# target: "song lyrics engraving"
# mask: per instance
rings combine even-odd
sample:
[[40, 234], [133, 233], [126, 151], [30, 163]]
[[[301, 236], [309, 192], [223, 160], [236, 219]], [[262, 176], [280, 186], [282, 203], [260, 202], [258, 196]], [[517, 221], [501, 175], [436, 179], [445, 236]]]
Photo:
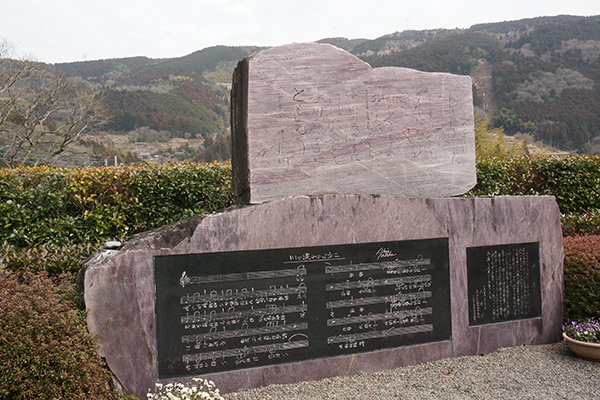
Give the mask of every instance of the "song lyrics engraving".
[[467, 248], [468, 287], [469, 301], [469, 319], [470, 325], [478, 325], [537, 317], [541, 316], [541, 302], [539, 256], [539, 243], [525, 243], [506, 245], [477, 247]]
[[374, 350], [411, 344], [450, 339], [451, 331], [449, 300], [448, 239], [425, 240], [214, 253], [155, 256], [156, 310], [159, 378], [193, 375]]

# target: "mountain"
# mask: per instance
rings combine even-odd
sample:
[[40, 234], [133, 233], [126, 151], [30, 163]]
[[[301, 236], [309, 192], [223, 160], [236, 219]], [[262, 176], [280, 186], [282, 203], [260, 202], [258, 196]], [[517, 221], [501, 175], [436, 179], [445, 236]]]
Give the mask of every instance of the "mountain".
[[472, 76], [474, 85], [474, 103], [479, 113], [487, 117], [497, 127], [502, 126], [507, 134], [521, 133], [556, 148], [584, 153], [597, 154], [600, 149], [600, 16], [584, 17], [562, 15], [488, 24], [477, 24], [466, 30], [439, 30], [398, 33], [360, 44], [348, 50], [375, 67], [392, 66], [405, 67], [432, 72], [448, 72]]
[[[440, 29], [397, 32], [374, 39], [325, 38], [319, 41], [345, 49], [375, 67], [392, 66], [405, 67], [432, 72], [447, 72], [472, 76], [476, 112], [508, 134], [521, 134], [528, 138], [560, 149], [592, 154], [600, 152], [600, 16], [586, 17], [561, 15], [475, 25], [468, 29]], [[178, 147], [161, 151], [189, 159], [228, 158], [229, 92], [232, 71], [239, 60], [263, 48], [215, 46], [179, 58], [167, 59], [151, 59], [144, 57], [79, 62], [53, 65], [57, 70], [83, 78], [91, 85], [104, 90], [105, 103], [112, 117], [108, 130], [112, 137], [127, 136], [130, 147], [139, 143], [166, 143], [179, 138]]]
[[[164, 59], [152, 59], [141, 57], [54, 64], [55, 69], [68, 75], [81, 77], [93, 87], [103, 91], [104, 104], [111, 118], [106, 128], [112, 140], [105, 140], [107, 135], [102, 138], [86, 138], [87, 142], [102, 142], [102, 146], [95, 145], [96, 153], [100, 148], [102, 153], [114, 153], [113, 145], [118, 135], [129, 135], [128, 143], [119, 142], [117, 147], [121, 150], [132, 151], [143, 150], [142, 154], [149, 152], [156, 154], [162, 150], [170, 155], [177, 155], [176, 159], [190, 159], [198, 161], [230, 158], [230, 146], [228, 142], [229, 110], [228, 105], [232, 71], [239, 60], [261, 49], [260, 47], [238, 47], [216, 46], [201, 50], [180, 58]], [[151, 143], [163, 143], [174, 142], [161, 147]], [[178, 138], [185, 139], [185, 143], [170, 140]], [[188, 142], [196, 142], [195, 146], [190, 147]], [[136, 157], [127, 156], [130, 162]], [[145, 147], [139, 147], [138, 143], [143, 143]]]

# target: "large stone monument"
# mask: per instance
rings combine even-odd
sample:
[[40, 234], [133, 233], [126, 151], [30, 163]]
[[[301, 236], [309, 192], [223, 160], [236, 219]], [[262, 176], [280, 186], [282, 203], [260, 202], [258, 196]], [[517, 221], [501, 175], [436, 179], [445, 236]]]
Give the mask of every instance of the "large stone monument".
[[[350, 55], [330, 46], [306, 44], [274, 48], [241, 61], [234, 76], [233, 101], [234, 182], [240, 204], [260, 202], [186, 220], [130, 238], [119, 250], [103, 250], [87, 261], [80, 274], [91, 331], [101, 333], [101, 351], [116, 379], [128, 392], [142, 396], [157, 382], [187, 381], [198, 375], [214, 381], [223, 393], [260, 386], [381, 370], [452, 357], [492, 352], [500, 347], [556, 342], [560, 339], [563, 295], [562, 242], [559, 210], [553, 196], [445, 197], [467, 191], [474, 182], [474, 162], [469, 78], [394, 69], [372, 70]], [[381, 108], [366, 97], [353, 103], [351, 93], [376, 93], [386, 105]], [[296, 126], [306, 127], [300, 148], [292, 146]], [[286, 108], [301, 99], [300, 113], [290, 118]], [[337, 87], [351, 81], [363, 82], [362, 89]], [[423, 86], [395, 81], [416, 78]], [[422, 135], [405, 137], [415, 126]], [[344, 80], [335, 75], [336, 61]], [[258, 93], [267, 96], [262, 105]]]
[[476, 183], [472, 96], [472, 85], [469, 77], [442, 73], [427, 73], [404, 68], [374, 68], [347, 52], [329, 45], [309, 44], [294, 44], [263, 51], [240, 62], [234, 74], [232, 93], [232, 113], [234, 188], [239, 203], [258, 203], [290, 196], [314, 193], [372, 193], [426, 197], [460, 195], [471, 189]]

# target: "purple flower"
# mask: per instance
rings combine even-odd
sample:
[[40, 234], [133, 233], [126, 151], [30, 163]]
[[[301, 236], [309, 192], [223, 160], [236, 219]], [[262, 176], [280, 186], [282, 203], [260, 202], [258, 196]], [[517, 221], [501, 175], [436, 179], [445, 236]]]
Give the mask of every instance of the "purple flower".
[[569, 323], [563, 325], [563, 330], [567, 336], [573, 339], [581, 341], [588, 342], [600, 343], [600, 323], [596, 318], [592, 318], [580, 322], [576, 321], [572, 321]]

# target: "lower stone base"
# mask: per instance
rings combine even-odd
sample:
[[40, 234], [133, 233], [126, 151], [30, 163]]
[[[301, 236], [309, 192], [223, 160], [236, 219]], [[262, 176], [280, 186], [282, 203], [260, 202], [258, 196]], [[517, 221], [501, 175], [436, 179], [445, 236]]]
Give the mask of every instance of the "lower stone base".
[[[325, 195], [295, 197], [193, 218], [133, 237], [118, 250], [105, 250], [94, 255], [81, 270], [80, 281], [88, 310], [88, 324], [92, 332], [101, 334], [101, 352], [116, 377], [129, 393], [143, 397], [158, 380], [154, 261], [156, 256], [348, 244], [447, 238], [450, 287], [451, 340], [396, 347], [356, 354], [321, 358], [201, 375], [214, 381], [223, 394], [265, 385], [290, 383], [361, 372], [372, 372], [463, 355], [486, 354], [501, 347], [558, 342], [561, 334], [563, 291], [563, 252], [559, 209], [553, 197], [541, 196], [473, 198], [417, 198], [365, 195]], [[532, 243], [539, 247], [539, 277], [540, 313], [530, 318], [500, 318], [499, 322], [476, 325], [474, 288], [469, 289], [467, 248]], [[514, 277], [503, 285], [510, 288], [519, 282]], [[180, 377], [171, 381], [187, 381], [192, 377]], [[492, 287], [499, 293], [502, 286], [495, 283]], [[181, 342], [181, 337], [174, 337], [174, 342]]]

